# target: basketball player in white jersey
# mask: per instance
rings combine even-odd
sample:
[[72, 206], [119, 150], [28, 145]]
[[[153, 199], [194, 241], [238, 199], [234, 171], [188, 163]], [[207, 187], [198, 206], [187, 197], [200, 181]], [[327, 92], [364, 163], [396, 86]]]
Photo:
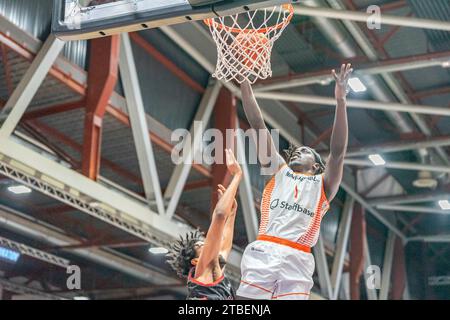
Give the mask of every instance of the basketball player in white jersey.
[[241, 298], [299, 300], [308, 299], [313, 283], [312, 277], [316, 265], [311, 250], [318, 240], [321, 221], [329, 207], [329, 203], [336, 196], [343, 174], [343, 165], [348, 139], [348, 131], [346, 99], [348, 80], [353, 70], [350, 64], [342, 65], [339, 75], [333, 69], [332, 73], [336, 81], [335, 96], [337, 104], [328, 160], [325, 166], [317, 152], [306, 146], [290, 147], [286, 154], [286, 161], [279, 155], [263, 119], [262, 114], [248, 82], [242, 84], [242, 101], [247, 118], [252, 128], [258, 130], [258, 138], [267, 141], [267, 149], [259, 148], [260, 141], [256, 141], [259, 161], [263, 167], [270, 165], [273, 175], [264, 190], [261, 205], [261, 220], [258, 238], [245, 249], [241, 264], [242, 279], [237, 294]]

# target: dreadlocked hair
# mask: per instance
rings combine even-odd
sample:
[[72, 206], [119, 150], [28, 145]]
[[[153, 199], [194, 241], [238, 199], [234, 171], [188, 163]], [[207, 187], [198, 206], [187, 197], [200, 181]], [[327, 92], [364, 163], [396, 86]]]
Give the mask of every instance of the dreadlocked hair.
[[190, 270], [192, 266], [191, 260], [196, 257], [196, 252], [194, 247], [197, 242], [203, 240], [204, 236], [199, 230], [195, 230], [197, 231], [189, 232], [185, 235], [185, 239], [181, 234], [180, 239], [171, 245], [169, 252], [166, 256], [167, 261], [170, 266], [176, 271], [178, 276], [182, 278], [187, 278]]
[[[313, 154], [315, 158], [315, 160], [319, 165], [319, 169], [315, 172], [316, 175], [321, 174], [323, 173], [325, 169], [325, 165], [321, 157], [313, 148], [307, 147]], [[296, 150], [298, 147], [292, 144], [290, 144], [288, 148], [284, 150], [284, 152], [286, 163], [289, 163]]]

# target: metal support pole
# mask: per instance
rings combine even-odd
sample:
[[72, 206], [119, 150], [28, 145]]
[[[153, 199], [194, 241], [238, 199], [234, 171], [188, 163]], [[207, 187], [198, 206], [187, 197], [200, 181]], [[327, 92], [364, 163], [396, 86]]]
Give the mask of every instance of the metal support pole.
[[364, 213], [363, 209], [358, 203], [354, 209], [351, 225], [351, 233], [350, 238], [351, 242], [350, 247], [350, 292], [352, 300], [360, 300], [360, 281], [361, 275], [364, 270], [364, 239], [366, 232], [366, 227]]
[[[237, 159], [241, 166], [242, 167], [243, 177], [241, 186], [239, 188], [239, 192], [242, 208], [248, 241], [252, 242], [256, 240], [258, 233], [258, 221], [254, 203], [254, 197], [251, 182], [246, 156], [245, 149], [245, 141], [243, 135], [243, 133], [240, 129], [236, 136], [237, 142]], [[237, 120], [236, 128], [239, 128], [239, 121]]]
[[388, 300], [389, 291], [391, 280], [391, 273], [392, 269], [394, 252], [395, 242], [395, 234], [391, 231], [389, 231], [385, 251], [383, 267], [382, 272], [382, 280], [380, 293], [379, 298], [381, 300]]
[[54, 36], [50, 34], [31, 64], [2, 110], [1, 116], [6, 118], [0, 130], [0, 139], [5, 139], [9, 137], [15, 129], [41, 84], [64, 46], [65, 43]]
[[347, 246], [349, 237], [351, 222], [352, 214], [354, 207], [354, 199], [347, 195], [342, 214], [340, 221], [337, 238], [337, 242], [332, 269], [331, 280], [333, 291], [332, 299], [335, 300], [338, 298], [339, 289], [341, 282], [342, 274], [344, 263], [345, 255], [347, 251]]
[[[370, 253], [370, 249], [368, 244], [367, 237], [368, 236], [364, 235], [364, 241], [363, 239], [364, 247], [364, 255], [365, 259], [364, 266], [365, 270], [367, 271], [370, 266], [372, 266], [371, 258]], [[367, 272], [364, 272], [364, 276], [366, 292], [369, 301], [370, 300], [378, 300], [378, 295], [376, 289], [377, 288], [370, 288], [367, 284], [369, 279], [368, 278], [369, 276]]]
[[145, 109], [143, 103], [138, 76], [129, 36], [128, 34], [121, 34], [120, 61], [120, 69], [125, 96], [129, 113], [130, 120], [142, 177], [146, 198], [151, 206], [156, 199], [156, 206], [160, 215], [164, 215], [165, 209], [158, 175], [151, 141], [149, 135], [149, 131], [147, 126]]
[[[327, 8], [312, 7], [301, 5], [297, 5], [295, 8], [295, 13], [303, 16], [322, 17], [330, 19], [357, 21], [366, 23], [370, 19], [372, 14], [370, 13], [361, 12], [345, 10], [338, 10]], [[397, 16], [383, 14], [379, 16], [381, 25], [391, 25], [427, 29], [432, 29], [437, 30], [450, 31], [450, 23], [445, 21], [427, 19], [423, 19], [411, 17]]]
[[[392, 162], [390, 161], [383, 165], [384, 168], [389, 168], [401, 170], [425, 171], [443, 173], [450, 173], [450, 167], [446, 166], [431, 165], [427, 164], [423, 164], [408, 162]], [[357, 166], [366, 167], [376, 167], [370, 160], [362, 159], [351, 159], [347, 158], [343, 161], [345, 165]]]
[[317, 271], [319, 278], [320, 286], [322, 295], [331, 300], [333, 295], [332, 291], [332, 287], [331, 283], [329, 270], [322, 236], [320, 234], [317, 244], [313, 247], [314, 256], [316, 261]]
[[409, 205], [411, 206], [403, 205], [376, 205], [377, 209], [391, 211], [407, 212], [411, 212], [429, 214], [448, 215], [450, 211], [446, 210], [436, 209], [424, 206], [417, 206]]
[[[422, 114], [435, 115], [450, 116], [450, 109], [446, 107], [442, 107], [410, 104], [377, 101], [373, 101], [353, 99], [346, 100], [348, 108], [354, 108], [374, 110], [397, 111], [402, 112]], [[326, 106], [334, 108], [336, 103], [335, 99], [331, 97], [325, 97], [313, 95], [296, 94], [281, 92], [255, 92], [255, 97], [261, 99], [276, 100], [280, 101], [293, 102]]]

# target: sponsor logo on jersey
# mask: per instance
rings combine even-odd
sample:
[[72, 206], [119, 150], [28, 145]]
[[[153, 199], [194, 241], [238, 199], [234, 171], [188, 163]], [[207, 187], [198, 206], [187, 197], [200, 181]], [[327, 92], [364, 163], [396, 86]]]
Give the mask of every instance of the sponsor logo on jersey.
[[318, 176], [310, 176], [298, 175], [294, 174], [291, 170], [287, 170], [289, 171], [286, 171], [286, 177], [293, 179], [293, 180], [302, 182], [303, 181], [311, 181], [317, 183], [321, 182], [320, 181], [317, 177]]
[[264, 250], [253, 247], [251, 247], [250, 250], [253, 251], [262, 253], [266, 253], [265, 252]]
[[301, 206], [297, 203], [295, 203], [291, 204], [286, 201], [280, 201], [280, 199], [275, 199], [271, 202], [270, 207], [272, 210], [278, 208], [290, 211], [296, 211], [296, 212], [305, 214], [311, 217], [315, 216], [314, 215], [314, 212], [308, 209]]

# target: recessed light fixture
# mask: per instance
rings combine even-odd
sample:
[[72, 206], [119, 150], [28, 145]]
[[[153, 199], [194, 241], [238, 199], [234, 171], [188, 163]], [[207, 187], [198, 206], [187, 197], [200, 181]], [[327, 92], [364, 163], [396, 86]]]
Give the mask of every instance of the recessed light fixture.
[[438, 203], [442, 210], [450, 210], [450, 204], [449, 200], [441, 200], [439, 201], [438, 202]]
[[168, 253], [168, 250], [166, 248], [160, 247], [153, 247], [149, 249], [149, 252], [153, 254], [164, 254]]
[[325, 78], [323, 78], [319, 81], [320, 85], [325, 86], [329, 85], [332, 82], [333, 78], [329, 77]]
[[13, 263], [17, 262], [20, 256], [20, 253], [15, 251], [8, 248], [0, 247], [0, 260], [5, 260], [9, 262], [13, 262]]
[[94, 208], [97, 208], [101, 206], [101, 203], [96, 201], [94, 201], [90, 203], [90, 206]]
[[365, 92], [367, 89], [367, 87], [363, 84], [359, 78], [355, 77], [349, 79], [348, 83], [351, 89], [356, 93], [361, 92]]
[[374, 165], [379, 166], [384, 165], [386, 163], [384, 159], [378, 154], [371, 154], [373, 155], [369, 155], [368, 157], [372, 162]]
[[21, 185], [15, 185], [17, 186], [12, 186], [8, 187], [8, 191], [9, 191], [15, 194], [22, 194], [31, 193], [32, 191], [31, 189], [25, 186]]

